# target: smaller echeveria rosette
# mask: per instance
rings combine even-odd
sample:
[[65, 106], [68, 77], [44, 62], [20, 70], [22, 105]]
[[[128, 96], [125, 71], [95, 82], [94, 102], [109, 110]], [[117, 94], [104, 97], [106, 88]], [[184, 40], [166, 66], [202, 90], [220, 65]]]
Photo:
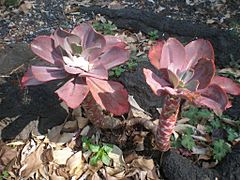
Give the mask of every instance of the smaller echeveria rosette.
[[217, 115], [221, 115], [223, 111], [232, 106], [227, 97], [227, 93], [235, 95], [240, 95], [240, 85], [233, 82], [231, 79], [214, 75], [216, 71], [214, 60], [214, 53], [212, 45], [209, 41], [201, 39], [195, 40], [184, 46], [175, 38], [170, 38], [166, 41], [158, 41], [150, 50], [148, 56], [152, 65], [158, 69], [162, 75], [158, 76], [148, 69], [143, 70], [147, 83], [155, 94], [159, 96], [166, 95], [165, 103], [163, 107], [155, 136], [157, 148], [161, 151], [167, 151], [170, 146], [170, 138], [173, 131], [179, 110], [181, 98], [185, 99], [198, 106], [205, 106], [213, 110]]
[[147, 84], [148, 84], [156, 95], [168, 94], [186, 99], [197, 105], [206, 106], [211, 109], [217, 114], [219, 115], [226, 109], [231, 106], [226, 93], [236, 95], [240, 95], [240, 85], [225, 77], [216, 76], [215, 74], [216, 70], [214, 60], [214, 52], [211, 44], [208, 40], [198, 39], [193, 41], [184, 46], [176, 39], [170, 38], [166, 41], [158, 41], [156, 45], [151, 48], [149, 52], [149, 57], [151, 64], [155, 66], [162, 74], [161, 78], [148, 69], [144, 69]]
[[21, 82], [23, 86], [30, 86], [42, 84], [49, 81], [63, 79], [61, 80], [68, 81], [55, 91], [61, 99], [71, 108], [77, 108], [90, 92], [97, 103], [104, 109], [116, 115], [121, 115], [129, 111], [128, 94], [121, 83], [108, 80], [108, 70], [127, 61], [129, 57], [129, 53], [124, 42], [117, 37], [108, 35], [104, 36], [97, 32], [87, 23], [82, 23], [69, 32], [59, 29], [49, 36], [39, 36], [34, 39], [31, 44], [31, 48], [34, 53], [41, 58], [51, 64], [51, 66], [31, 66], [23, 77]]

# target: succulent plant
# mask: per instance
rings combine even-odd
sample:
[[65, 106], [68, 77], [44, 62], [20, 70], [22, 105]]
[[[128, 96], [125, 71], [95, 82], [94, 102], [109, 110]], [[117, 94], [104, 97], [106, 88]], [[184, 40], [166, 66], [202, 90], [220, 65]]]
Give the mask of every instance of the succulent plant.
[[77, 26], [70, 32], [59, 29], [49, 36], [42, 35], [37, 37], [32, 41], [31, 46], [32, 51], [38, 56], [52, 65], [50, 66], [31, 66], [25, 74], [21, 82], [23, 86], [30, 86], [42, 84], [54, 80], [63, 80], [64, 84], [55, 91], [59, 97], [61, 99], [71, 108], [77, 108], [82, 103], [89, 93], [94, 100], [101, 108], [110, 112], [116, 115], [121, 115], [128, 112], [129, 107], [128, 98], [128, 94], [121, 83], [108, 80], [108, 70], [127, 61], [129, 57], [129, 53], [124, 42], [117, 37], [108, 35], [104, 36], [98, 33], [87, 23], [84, 23]]
[[214, 60], [214, 51], [210, 42], [202, 39], [195, 40], [184, 46], [175, 38], [170, 38], [166, 41], [159, 41], [149, 50], [149, 57], [151, 64], [157, 68], [160, 72], [162, 76], [158, 76], [149, 69], [143, 69], [147, 83], [155, 94], [159, 96], [166, 95], [165, 102], [160, 117], [159, 123], [156, 134], [156, 143], [160, 151], [167, 151], [170, 147], [170, 138], [179, 112], [180, 100], [185, 99], [198, 106], [205, 106], [213, 110], [217, 115], [221, 115], [223, 111], [232, 106], [227, 97], [227, 93], [235, 95], [240, 95], [240, 85], [235, 83], [230, 79], [214, 75], [216, 71]]

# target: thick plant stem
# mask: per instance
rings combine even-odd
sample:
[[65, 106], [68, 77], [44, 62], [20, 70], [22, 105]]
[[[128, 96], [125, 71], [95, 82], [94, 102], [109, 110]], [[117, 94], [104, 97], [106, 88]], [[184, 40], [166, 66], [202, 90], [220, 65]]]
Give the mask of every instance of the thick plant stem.
[[179, 111], [180, 105], [180, 98], [173, 97], [167, 96], [165, 99], [164, 104], [159, 120], [159, 122], [155, 136], [155, 139], [157, 147], [159, 150], [164, 152], [170, 149], [170, 139], [176, 122]]
[[90, 93], [85, 99], [81, 105], [85, 112], [87, 117], [93, 125], [99, 128], [106, 129], [115, 129], [120, 127], [123, 125], [123, 121], [120, 120], [109, 115], [105, 115], [103, 112], [102, 108], [98, 105]]

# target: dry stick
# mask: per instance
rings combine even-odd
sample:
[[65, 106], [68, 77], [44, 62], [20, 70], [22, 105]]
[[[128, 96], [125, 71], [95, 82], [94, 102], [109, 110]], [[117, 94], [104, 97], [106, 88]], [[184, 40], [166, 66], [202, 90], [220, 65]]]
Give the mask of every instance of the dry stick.
[[153, 122], [153, 121], [150, 120], [145, 118], [133, 118], [126, 121], [126, 127], [131, 127], [136, 125], [139, 124], [143, 126], [148, 130], [149, 130], [154, 134], [156, 133], [157, 127]]

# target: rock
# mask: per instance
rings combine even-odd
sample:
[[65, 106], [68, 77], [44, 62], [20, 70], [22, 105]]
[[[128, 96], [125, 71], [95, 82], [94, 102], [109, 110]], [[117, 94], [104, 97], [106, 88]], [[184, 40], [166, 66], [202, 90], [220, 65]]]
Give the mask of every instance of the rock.
[[221, 179], [224, 180], [239, 180], [240, 178], [240, 143], [239, 143], [233, 147], [232, 152], [228, 154], [216, 168], [216, 169], [221, 175]]
[[5, 48], [0, 50], [0, 75], [5, 75], [11, 72], [11, 71], [25, 63], [25, 64], [35, 57], [35, 56], [31, 51], [27, 43], [17, 43], [16, 44], [12, 44], [8, 46], [5, 46]]
[[220, 176], [217, 171], [214, 170], [201, 168], [195, 165], [188, 159], [174, 152], [168, 152], [164, 154], [162, 168], [163, 173], [165, 178], [171, 180], [177, 180], [181, 179], [188, 180], [210, 180], [215, 179], [220, 177]]

